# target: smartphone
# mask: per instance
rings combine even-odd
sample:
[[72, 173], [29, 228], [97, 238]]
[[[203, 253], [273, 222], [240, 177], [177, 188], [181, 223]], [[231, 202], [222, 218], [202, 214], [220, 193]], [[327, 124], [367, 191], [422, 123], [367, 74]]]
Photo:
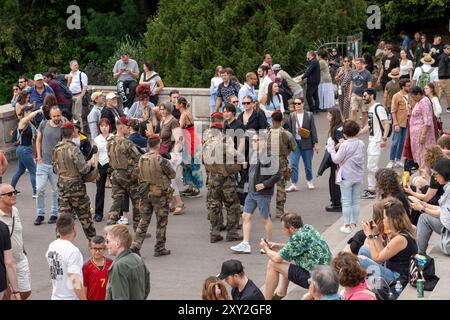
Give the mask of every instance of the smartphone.
[[261, 238], [261, 240], [265, 242], [269, 247], [270, 248], [271, 247], [269, 243], [265, 238]]

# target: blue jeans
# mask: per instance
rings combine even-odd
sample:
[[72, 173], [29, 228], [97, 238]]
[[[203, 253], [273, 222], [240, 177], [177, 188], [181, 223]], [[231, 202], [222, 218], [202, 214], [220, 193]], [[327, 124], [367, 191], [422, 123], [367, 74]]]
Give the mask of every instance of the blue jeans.
[[298, 168], [300, 157], [302, 157], [305, 168], [306, 177], [307, 181], [312, 181], [313, 177], [312, 171], [312, 167], [313, 149], [302, 150], [301, 145], [301, 140], [296, 140], [297, 148], [290, 154], [290, 163], [292, 171], [292, 175], [291, 180], [295, 185], [298, 181]]
[[343, 180], [340, 183], [341, 196], [341, 200], [343, 215], [344, 224], [346, 225], [353, 224], [357, 224], [359, 216], [360, 210], [360, 200], [361, 182], [354, 182]]
[[18, 146], [16, 150], [16, 154], [18, 161], [18, 166], [14, 175], [12, 179], [11, 184], [15, 190], [15, 188], [20, 178], [24, 173], [26, 169], [29, 171], [33, 194], [37, 193], [36, 192], [36, 165], [34, 161], [33, 155], [32, 146]]
[[57, 180], [57, 175], [53, 171], [53, 166], [47, 164], [41, 163], [37, 165], [36, 179], [37, 187], [37, 215], [43, 217], [45, 214], [45, 192], [48, 180], [50, 180], [51, 186], [51, 215], [56, 217], [58, 213], [58, 203]]
[[401, 127], [399, 132], [393, 131], [393, 135], [391, 148], [390, 153], [390, 160], [392, 161], [397, 160], [401, 160], [402, 158], [402, 153], [405, 141], [406, 135], [406, 128]]
[[375, 272], [376, 274], [380, 276], [388, 283], [395, 281], [400, 275], [398, 272], [394, 272], [389, 269], [384, 264], [379, 264], [373, 261], [371, 257], [370, 249], [366, 246], [362, 246], [359, 251], [358, 255], [363, 257], [359, 257], [359, 261], [361, 266], [365, 269], [369, 269], [369, 273]]

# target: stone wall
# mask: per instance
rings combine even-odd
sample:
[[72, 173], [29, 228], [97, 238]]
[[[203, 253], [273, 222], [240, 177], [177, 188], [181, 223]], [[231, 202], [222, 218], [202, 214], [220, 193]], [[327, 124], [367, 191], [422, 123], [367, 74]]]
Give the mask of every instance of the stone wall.
[[[183, 96], [191, 103], [193, 116], [196, 121], [205, 122], [209, 120], [210, 111], [209, 107], [210, 91], [209, 89], [201, 88], [166, 88], [160, 92], [160, 103], [169, 99], [169, 93], [173, 90], [178, 90], [181, 96]], [[14, 110], [10, 104], [0, 105], [0, 148], [5, 154], [8, 160], [16, 159], [15, 152], [16, 147], [11, 142], [11, 132], [17, 124], [17, 120], [14, 114]], [[97, 90], [101, 90], [105, 92], [116, 91], [116, 86], [106, 86], [90, 85], [90, 93]]]

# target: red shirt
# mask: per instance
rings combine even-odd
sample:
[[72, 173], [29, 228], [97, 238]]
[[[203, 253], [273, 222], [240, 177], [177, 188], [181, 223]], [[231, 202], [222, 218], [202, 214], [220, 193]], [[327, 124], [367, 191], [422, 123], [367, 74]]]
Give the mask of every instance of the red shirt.
[[84, 287], [87, 287], [87, 300], [105, 300], [106, 296], [106, 288], [108, 281], [108, 270], [112, 263], [112, 259], [105, 258], [105, 264], [101, 270], [90, 260], [84, 264], [83, 269], [83, 281]]

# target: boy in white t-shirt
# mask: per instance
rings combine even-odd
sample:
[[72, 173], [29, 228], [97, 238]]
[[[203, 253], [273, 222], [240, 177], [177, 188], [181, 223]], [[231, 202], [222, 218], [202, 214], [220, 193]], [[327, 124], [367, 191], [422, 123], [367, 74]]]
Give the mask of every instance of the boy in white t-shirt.
[[363, 193], [361, 197], [363, 199], [374, 199], [376, 194], [375, 190], [376, 188], [376, 183], [375, 174], [378, 169], [378, 164], [382, 148], [386, 147], [389, 130], [389, 120], [385, 108], [376, 101], [376, 91], [371, 88], [365, 90], [363, 94], [364, 102], [369, 106], [368, 115], [368, 124], [360, 131], [360, 135], [369, 132], [369, 142], [367, 148], [367, 158], [368, 180], [368, 188]]
[[67, 214], [61, 214], [56, 223], [60, 238], [54, 241], [50, 244], [45, 256], [49, 265], [53, 289], [51, 299], [54, 300], [86, 300], [86, 296], [83, 287], [83, 276], [82, 272], [83, 262], [83, 258], [81, 252], [73, 243], [76, 236], [76, 229], [74, 221], [71, 215]]

